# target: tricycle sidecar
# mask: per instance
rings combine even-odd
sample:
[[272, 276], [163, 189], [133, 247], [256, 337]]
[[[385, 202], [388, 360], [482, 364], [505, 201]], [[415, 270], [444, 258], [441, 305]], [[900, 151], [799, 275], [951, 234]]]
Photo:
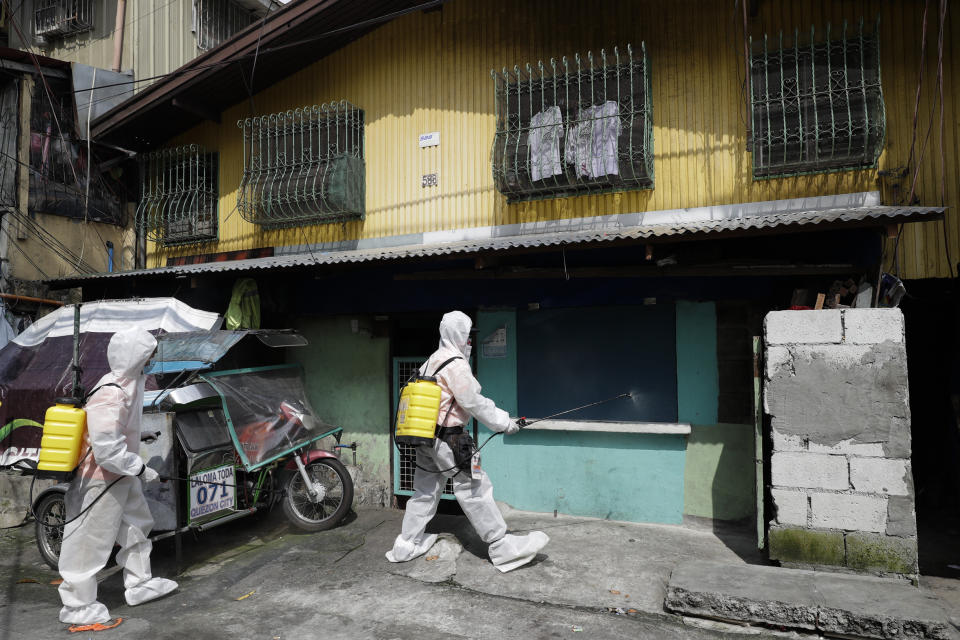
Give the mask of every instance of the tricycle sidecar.
[[[193, 334], [161, 336], [158, 361], [152, 365], [166, 387], [145, 395], [140, 456], [167, 481], [145, 485], [145, 495], [155, 520], [153, 540], [189, 531], [203, 531], [278, 505], [293, 525], [305, 531], [320, 531], [337, 525], [349, 511], [353, 498], [353, 480], [337, 456], [337, 446], [321, 447], [325, 440], [339, 441], [342, 429], [328, 424], [319, 418], [307, 399], [302, 370], [298, 365], [281, 365], [213, 371], [213, 364], [247, 332], [212, 331], [208, 342]], [[64, 516], [63, 497], [67, 485], [56, 485], [34, 500], [38, 546], [46, 562], [56, 568]], [[187, 353], [184, 344], [206, 345]], [[286, 332], [279, 342], [290, 343], [292, 335]], [[210, 344], [228, 347], [211, 351]]]

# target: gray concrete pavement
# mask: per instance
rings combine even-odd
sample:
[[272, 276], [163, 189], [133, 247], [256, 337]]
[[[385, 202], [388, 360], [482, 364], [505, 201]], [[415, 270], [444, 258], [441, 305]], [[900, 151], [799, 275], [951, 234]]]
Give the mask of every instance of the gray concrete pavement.
[[[123, 604], [121, 576], [115, 571], [101, 581], [101, 598], [124, 623], [115, 630], [70, 636], [56, 618], [60, 602], [53, 581], [58, 575], [40, 562], [30, 527], [0, 532], [0, 640], [59, 637], [142, 638], [360, 638], [428, 640], [436, 638], [652, 638], [682, 639], [733, 638], [748, 635], [800, 637], [767, 629], [718, 625], [666, 612], [663, 603], [673, 569], [691, 558], [741, 567], [760, 560], [748, 532], [610, 522], [593, 519], [504, 511], [511, 530], [544, 529], [552, 540], [532, 564], [507, 574], [498, 573], [486, 559], [484, 546], [462, 516], [437, 516], [429, 529], [442, 534], [439, 543], [424, 557], [404, 564], [388, 564], [383, 555], [399, 530], [402, 511], [365, 508], [344, 525], [326, 533], [301, 534], [287, 526], [280, 511], [235, 523], [185, 541], [179, 591], [162, 600], [132, 608]], [[175, 571], [172, 540], [157, 543], [154, 554], [155, 574], [172, 577]]]

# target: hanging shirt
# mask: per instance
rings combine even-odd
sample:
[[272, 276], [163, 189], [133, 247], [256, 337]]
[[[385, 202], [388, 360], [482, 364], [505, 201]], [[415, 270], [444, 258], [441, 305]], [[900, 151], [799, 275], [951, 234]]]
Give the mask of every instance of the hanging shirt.
[[619, 175], [618, 152], [618, 140], [621, 130], [621, 125], [619, 115], [619, 104], [615, 101], [606, 101], [601, 105], [593, 108], [591, 157], [590, 176], [598, 178], [607, 175]]
[[573, 164], [578, 178], [598, 178], [608, 175], [619, 175], [618, 152], [618, 140], [621, 130], [619, 114], [619, 104], [615, 101], [608, 101], [600, 105], [587, 107], [580, 109], [577, 123], [569, 128], [567, 134], [565, 160], [568, 164]]
[[528, 137], [530, 173], [532, 181], [542, 180], [562, 173], [560, 157], [559, 143], [564, 134], [563, 129], [561, 112], [558, 106], [552, 106], [543, 111], [536, 114], [530, 119], [530, 131]]

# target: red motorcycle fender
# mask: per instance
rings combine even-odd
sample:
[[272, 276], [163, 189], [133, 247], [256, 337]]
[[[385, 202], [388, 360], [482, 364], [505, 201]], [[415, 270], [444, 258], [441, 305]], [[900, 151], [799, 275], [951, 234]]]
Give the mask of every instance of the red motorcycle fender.
[[[335, 454], [325, 450], [310, 450], [301, 455], [301, 459], [305, 466], [316, 460], [322, 458], [338, 458]], [[293, 470], [297, 468], [296, 461], [292, 459], [285, 465], [285, 470]]]

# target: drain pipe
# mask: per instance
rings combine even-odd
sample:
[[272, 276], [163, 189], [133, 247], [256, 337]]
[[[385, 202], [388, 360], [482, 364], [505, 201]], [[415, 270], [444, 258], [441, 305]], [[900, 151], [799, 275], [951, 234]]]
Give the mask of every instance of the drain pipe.
[[112, 70], [119, 73], [121, 70], [123, 47], [125, 15], [126, 0], [117, 0], [116, 19], [115, 23], [114, 54]]

